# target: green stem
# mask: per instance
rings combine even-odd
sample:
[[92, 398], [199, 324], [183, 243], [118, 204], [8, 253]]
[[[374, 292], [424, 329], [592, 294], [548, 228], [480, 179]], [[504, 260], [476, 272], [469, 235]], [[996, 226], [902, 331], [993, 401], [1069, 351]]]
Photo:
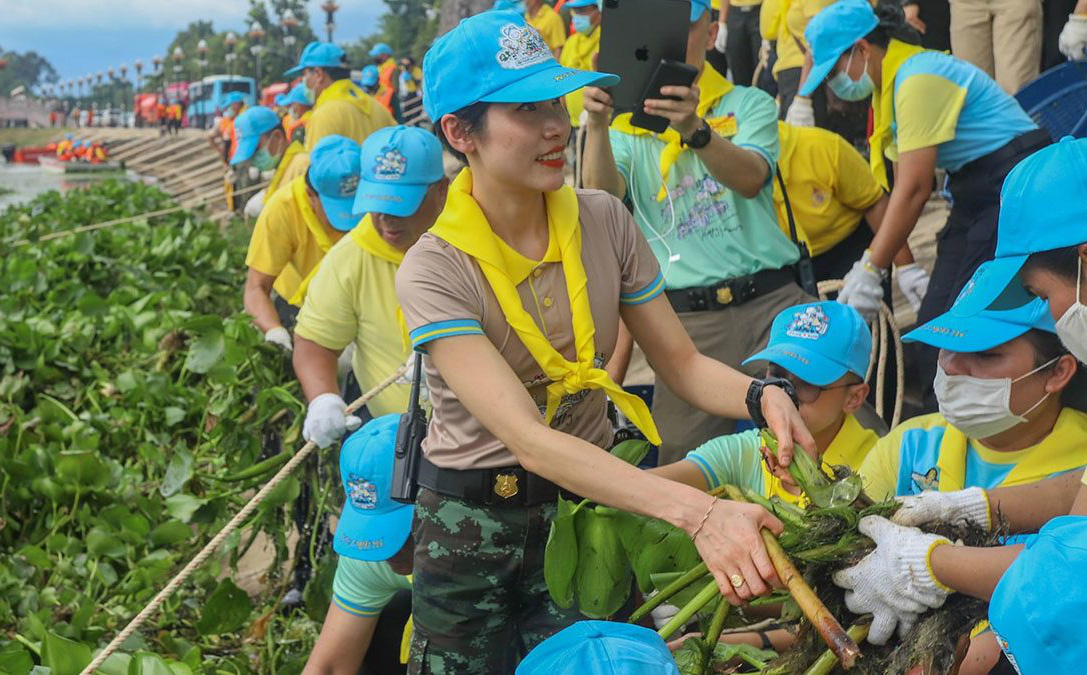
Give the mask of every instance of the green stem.
[[19, 633], [15, 633], [11, 636], [16, 640], [32, 651], [36, 656], [41, 657], [41, 652], [40, 648], [23, 636]]
[[704, 637], [704, 641], [711, 651], [713, 650], [720, 636], [723, 629], [725, 620], [729, 613], [731, 606], [722, 596], [712, 616], [711, 621]]
[[661, 589], [641, 606], [634, 610], [628, 621], [633, 623], [646, 615], [652, 610], [677, 593], [696, 581], [704, 577], [709, 572], [706, 563], [700, 563]]
[[695, 614], [716, 597], [721, 596], [715, 579], [711, 579], [701, 591], [660, 629], [658, 633], [662, 638], [666, 638], [675, 632], [688, 622]]
[[[804, 675], [829, 675], [838, 663], [838, 659], [830, 649], [826, 649], [820, 656], [805, 672]], [[847, 631], [848, 635], [858, 644], [867, 637], [871, 623], [854, 624]]]

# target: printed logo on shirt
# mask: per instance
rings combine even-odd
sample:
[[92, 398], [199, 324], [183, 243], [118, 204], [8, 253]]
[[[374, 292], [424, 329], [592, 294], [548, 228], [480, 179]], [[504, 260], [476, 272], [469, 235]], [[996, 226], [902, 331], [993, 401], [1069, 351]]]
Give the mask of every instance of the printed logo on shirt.
[[738, 123], [736, 119], [735, 114], [730, 112], [726, 116], [707, 119], [707, 122], [712, 130], [719, 135], [726, 138], [734, 136], [738, 133]]
[[512, 23], [504, 26], [500, 31], [501, 35], [499, 42], [500, 49], [496, 55], [496, 59], [501, 67], [505, 69], [517, 70], [526, 68], [543, 63], [553, 59], [552, 52], [540, 34], [531, 26], [518, 26]]
[[350, 474], [348, 480], [348, 495], [352, 505], [356, 508], [364, 510], [371, 510], [377, 507], [377, 495], [376, 486], [364, 478]]
[[1022, 672], [1018, 665], [1016, 660], [1010, 649], [1009, 643], [998, 634], [994, 628], [992, 631], [998, 642], [998, 643], [1006, 657], [1017, 673], [1021, 673]]
[[[669, 198], [659, 203], [659, 222], [667, 224], [673, 220], [677, 221], [675, 226], [676, 238], [682, 240], [692, 236], [697, 236], [703, 239], [718, 237], [739, 228], [729, 202], [723, 198], [726, 193], [726, 187], [710, 176], [699, 178], [688, 174], [677, 179], [677, 185], [669, 190]], [[694, 204], [685, 210], [681, 217], [678, 211], [673, 215], [673, 206], [685, 196], [694, 200]]]
[[375, 159], [375, 163], [372, 172], [374, 177], [379, 180], [395, 181], [400, 179], [405, 175], [407, 167], [407, 159], [400, 151], [395, 148], [387, 145]]
[[915, 487], [919, 492], [934, 491], [938, 491], [939, 481], [939, 472], [937, 467], [931, 467], [928, 471], [923, 474], [916, 472], [912, 472], [911, 476]]
[[794, 314], [793, 320], [786, 329], [786, 335], [796, 338], [811, 340], [818, 340], [829, 329], [829, 320], [820, 306], [811, 306]]

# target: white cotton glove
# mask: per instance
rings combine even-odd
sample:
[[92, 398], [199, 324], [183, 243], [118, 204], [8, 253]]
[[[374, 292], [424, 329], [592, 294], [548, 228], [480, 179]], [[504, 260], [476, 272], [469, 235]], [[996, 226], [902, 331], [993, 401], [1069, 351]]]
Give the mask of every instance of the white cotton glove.
[[258, 217], [263, 207], [263, 202], [265, 195], [265, 190], [261, 190], [252, 196], [247, 202], [244, 208], [244, 215], [254, 218]]
[[760, 44], [760, 48], [758, 58], [759, 64], [761, 64], [764, 69], [768, 66], [772, 46], [770, 40], [763, 39]]
[[727, 38], [728, 33], [726, 23], [718, 23], [718, 31], [715, 39], [714, 48], [717, 51], [722, 54], [726, 52]]
[[885, 644], [897, 627], [899, 636], [903, 638], [923, 611], [940, 607], [951, 592], [940, 586], [930, 571], [929, 558], [932, 549], [937, 545], [952, 544], [947, 538], [924, 533], [918, 529], [899, 526], [879, 516], [868, 516], [861, 519], [857, 529], [876, 543], [876, 549], [855, 566], [837, 572], [832, 576], [834, 583], [846, 590], [845, 602], [849, 610], [857, 614], [871, 613], [874, 617], [867, 641], [879, 645]]
[[795, 96], [786, 113], [785, 122], [793, 126], [802, 127], [815, 127], [814, 111], [811, 99], [807, 97]]
[[1087, 60], [1087, 15], [1072, 14], [1061, 31], [1058, 42], [1059, 51], [1069, 60], [1080, 61]]
[[355, 350], [355, 343], [351, 342], [341, 352], [337, 360], [337, 377], [342, 377], [348, 374], [352, 369], [352, 363]]
[[322, 448], [327, 447], [340, 438], [348, 431], [356, 431], [361, 425], [361, 419], [355, 415], [346, 415], [346, 403], [339, 395], [332, 393], [326, 393], [318, 396], [311, 401], [308, 408], [302, 431], [303, 437], [306, 441], [312, 441]]
[[896, 499], [902, 505], [892, 517], [892, 521], [900, 525], [916, 527], [934, 522], [951, 523], [965, 522], [987, 530], [991, 529], [991, 520], [989, 500], [986, 491], [978, 487], [973, 487], [954, 492], [925, 491], [918, 495], [900, 497]]
[[292, 338], [287, 330], [282, 326], [277, 326], [268, 330], [264, 335], [264, 341], [272, 343], [282, 348], [288, 352], [293, 352], [293, 347]]
[[898, 287], [914, 312], [919, 311], [930, 281], [930, 277], [922, 267], [915, 262], [904, 266], [896, 266], [895, 270]]
[[882, 271], [870, 262], [870, 252], [866, 250], [860, 260], [855, 262], [851, 270], [843, 280], [843, 287], [837, 297], [838, 302], [849, 305], [858, 311], [866, 321], [871, 321], [877, 317], [883, 297], [882, 278]]

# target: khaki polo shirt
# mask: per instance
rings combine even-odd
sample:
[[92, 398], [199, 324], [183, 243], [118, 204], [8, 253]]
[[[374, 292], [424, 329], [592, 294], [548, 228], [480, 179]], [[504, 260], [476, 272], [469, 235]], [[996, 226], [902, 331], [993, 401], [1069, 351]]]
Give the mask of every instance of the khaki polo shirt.
[[[497, 300], [476, 262], [468, 255], [428, 232], [409, 251], [396, 276], [397, 293], [414, 348], [425, 351], [427, 342], [458, 335], [481, 334], [486, 336], [509, 364], [528, 391], [544, 416], [548, 378], [506, 321]], [[663, 278], [656, 258], [628, 211], [618, 200], [603, 191], [577, 190], [582, 234], [582, 254], [595, 330], [596, 366], [602, 367], [612, 356], [618, 333], [620, 304], [641, 304], [664, 292]], [[424, 359], [433, 413], [422, 449], [429, 460], [440, 467], [459, 469], [507, 467], [517, 465], [516, 457], [465, 409], [428, 359]], [[542, 262], [530, 262], [532, 271], [517, 287], [523, 306], [557, 350], [570, 361], [575, 358], [571, 314], [562, 267], [551, 245]], [[606, 414], [606, 397], [602, 390], [585, 390], [563, 398], [551, 423], [552, 428], [574, 435], [603, 448], [611, 444], [612, 428]]]

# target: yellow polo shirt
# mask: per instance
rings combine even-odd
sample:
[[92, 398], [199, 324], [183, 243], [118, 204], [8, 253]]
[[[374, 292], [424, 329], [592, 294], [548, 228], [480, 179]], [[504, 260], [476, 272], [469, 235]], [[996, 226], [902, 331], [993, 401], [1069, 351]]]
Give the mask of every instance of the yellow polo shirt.
[[[369, 390], [408, 360], [410, 348], [398, 317], [399, 305], [395, 290], [395, 276], [399, 265], [363, 249], [356, 241], [356, 237], [367, 237], [372, 245], [394, 251], [374, 230], [370, 217], [366, 216], [349, 236], [345, 237], [329, 250], [311, 281], [296, 324], [295, 333], [328, 349], [340, 351], [353, 341], [356, 346], [351, 366], [363, 392]], [[366, 404], [373, 416], [406, 412], [411, 383], [403, 379], [387, 389]]]
[[543, 4], [534, 16], [525, 15], [526, 22], [534, 27], [541, 35], [549, 47], [554, 51], [562, 48], [567, 40], [567, 29], [560, 15], [549, 5]]
[[327, 135], [335, 134], [347, 137], [360, 144], [377, 129], [397, 124], [391, 114], [350, 80], [338, 80], [324, 90], [316, 100], [309, 120], [306, 125], [305, 140], [305, 151], [311, 152], [316, 143]]
[[[799, 239], [805, 242], [813, 256], [825, 253], [851, 234], [860, 225], [865, 211], [879, 201], [885, 193], [876, 181], [865, 158], [840, 135], [817, 127], [795, 127], [779, 121], [780, 158], [778, 162], [789, 196]], [[788, 220], [780, 184], [774, 180], [774, 200], [780, 227], [788, 235]]]
[[764, 0], [760, 12], [760, 32], [764, 39], [776, 41], [777, 60], [772, 71], [775, 76], [783, 70], [791, 68], [802, 68], [804, 61], [804, 50], [808, 49], [803, 35], [809, 21], [823, 9], [837, 0]]
[[300, 283], [320, 261], [325, 254], [344, 234], [321, 224], [307, 199], [297, 197], [305, 192], [304, 177], [300, 176], [270, 196], [257, 219], [251, 238], [245, 264], [260, 273], [275, 277], [274, 290], [287, 301], [293, 297]]
[[[599, 50], [601, 30], [598, 24], [588, 36], [576, 32], [568, 38], [561, 52], [560, 61], [561, 65], [572, 68], [590, 71], [593, 70], [593, 58]], [[584, 108], [582, 90], [578, 89], [565, 97], [566, 105], [568, 109], [572, 123], [575, 128], [579, 126], [579, 118]]]

